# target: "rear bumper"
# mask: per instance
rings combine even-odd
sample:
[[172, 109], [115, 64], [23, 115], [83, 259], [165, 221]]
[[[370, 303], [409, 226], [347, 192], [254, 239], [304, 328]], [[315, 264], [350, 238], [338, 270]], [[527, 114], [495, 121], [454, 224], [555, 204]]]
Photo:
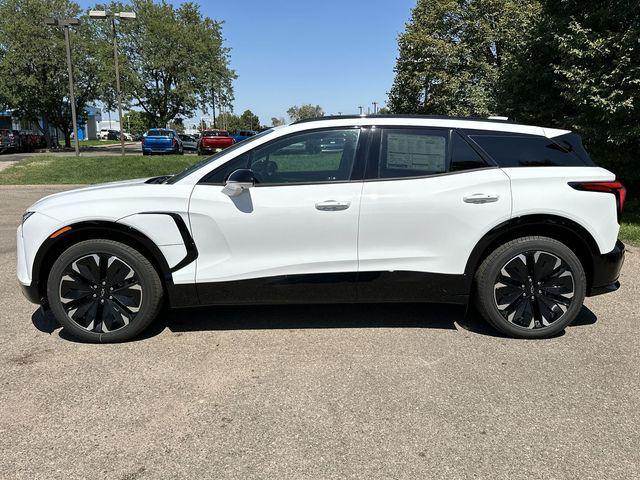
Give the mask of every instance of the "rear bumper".
[[593, 296], [611, 292], [617, 290], [621, 284], [618, 281], [619, 275], [624, 262], [625, 252], [625, 247], [623, 243], [618, 240], [613, 250], [607, 254], [594, 256], [593, 261], [593, 273], [591, 286], [586, 296]]

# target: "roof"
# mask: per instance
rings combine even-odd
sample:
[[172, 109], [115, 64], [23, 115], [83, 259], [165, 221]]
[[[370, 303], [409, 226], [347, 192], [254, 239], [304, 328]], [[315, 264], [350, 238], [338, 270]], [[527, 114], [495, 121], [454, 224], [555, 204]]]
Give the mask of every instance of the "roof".
[[309, 124], [317, 123], [323, 126], [369, 125], [442, 127], [475, 130], [486, 130], [546, 136], [551, 138], [568, 133], [570, 131], [521, 124], [496, 118], [461, 117], [430, 115], [342, 115], [338, 116], [329, 116], [306, 119], [291, 123], [289, 127], [300, 129], [310, 128]]

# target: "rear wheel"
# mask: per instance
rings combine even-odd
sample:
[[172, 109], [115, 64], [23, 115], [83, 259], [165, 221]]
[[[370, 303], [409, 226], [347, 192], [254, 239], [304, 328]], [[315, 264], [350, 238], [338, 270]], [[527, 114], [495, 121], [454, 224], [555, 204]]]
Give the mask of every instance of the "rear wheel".
[[163, 291], [159, 276], [153, 266], [140, 252], [122, 243], [100, 239], [81, 242], [70, 247], [56, 260], [49, 274], [47, 288], [47, 297], [52, 311], [59, 322], [76, 338], [91, 342], [115, 342], [129, 340], [146, 328], [153, 320], [160, 310]]
[[574, 320], [582, 307], [586, 290], [586, 279], [584, 270], [579, 260], [571, 249], [559, 241], [546, 237], [533, 236], [515, 239], [497, 248], [483, 261], [476, 274], [476, 300], [477, 308], [486, 320], [497, 329], [508, 335], [523, 338], [542, 338], [551, 336], [561, 331]]

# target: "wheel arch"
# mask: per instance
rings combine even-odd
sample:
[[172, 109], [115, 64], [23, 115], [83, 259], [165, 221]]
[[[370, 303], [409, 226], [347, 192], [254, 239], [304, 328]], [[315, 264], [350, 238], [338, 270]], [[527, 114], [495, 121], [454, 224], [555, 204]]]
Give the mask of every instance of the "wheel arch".
[[118, 241], [136, 249], [149, 260], [158, 273], [166, 293], [173, 285], [171, 270], [158, 246], [144, 234], [135, 228], [112, 221], [85, 221], [69, 225], [70, 229], [53, 238], [49, 237], [40, 247], [34, 259], [32, 270], [32, 278], [37, 284], [39, 298], [46, 299], [46, 293], [48, 273], [55, 261], [62, 252], [73, 245], [86, 240], [97, 239], [105, 239]]
[[599, 254], [599, 248], [593, 236], [582, 226], [574, 221], [564, 217], [547, 214], [532, 214], [511, 219], [495, 227], [484, 236], [476, 245], [469, 256], [465, 269], [465, 275], [472, 284], [477, 269], [485, 258], [500, 245], [519, 237], [535, 235], [540, 236], [546, 236], [562, 242], [571, 248], [575, 253], [583, 266], [587, 280], [587, 291], [591, 288], [594, 272], [594, 260]]

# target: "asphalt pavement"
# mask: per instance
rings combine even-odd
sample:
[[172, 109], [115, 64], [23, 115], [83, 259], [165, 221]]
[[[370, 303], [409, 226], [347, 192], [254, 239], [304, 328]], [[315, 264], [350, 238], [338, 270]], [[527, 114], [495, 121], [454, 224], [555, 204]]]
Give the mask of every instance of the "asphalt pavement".
[[63, 187], [0, 187], [0, 461], [0, 478], [13, 479], [376, 479], [479, 478], [502, 479], [640, 479], [640, 248], [629, 249], [618, 292], [588, 299], [576, 323], [556, 338], [536, 341], [504, 339], [476, 318], [465, 318], [463, 308], [422, 305], [391, 305], [220, 307], [168, 312], [142, 339], [121, 345], [89, 345], [75, 342], [47, 315], [21, 297], [15, 277], [15, 229], [25, 208], [40, 197]]

